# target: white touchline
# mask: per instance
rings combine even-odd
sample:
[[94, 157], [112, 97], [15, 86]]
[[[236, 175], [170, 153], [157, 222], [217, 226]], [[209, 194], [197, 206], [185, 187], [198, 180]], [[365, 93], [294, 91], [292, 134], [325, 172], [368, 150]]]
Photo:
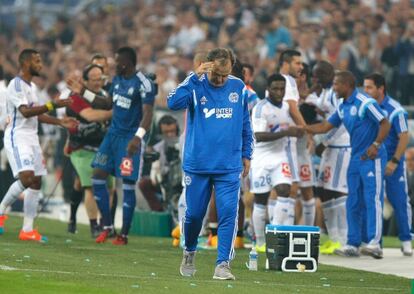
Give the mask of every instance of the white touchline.
[[[34, 272], [53, 273], [57, 274], [78, 275], [88, 275], [110, 277], [128, 278], [135, 279], [166, 280], [183, 281], [187, 281], [179, 278], [170, 278], [163, 276], [162, 277], [158, 276], [147, 275], [143, 276], [127, 275], [112, 274], [83, 272], [74, 272], [40, 269], [35, 269], [19, 268], [11, 267], [4, 265], [0, 265], [0, 270], [7, 271], [13, 271]], [[385, 291], [393, 291], [400, 292], [406, 289], [404, 288], [392, 288], [370, 287], [363, 287], [341, 286], [336, 286], [330, 285], [329, 288], [334, 288], [351, 289], [365, 289]], [[328, 288], [324, 286], [320, 285], [293, 284], [273, 283], [261, 283], [263, 282], [254, 285], [263, 286], [280, 286], [299, 287], [303, 287], [310, 288], [308, 287], [319, 288]], [[239, 279], [238, 284], [250, 284], [254, 281], [240, 281]], [[206, 280], [200, 282], [207, 283], [218, 283], [215, 281]]]

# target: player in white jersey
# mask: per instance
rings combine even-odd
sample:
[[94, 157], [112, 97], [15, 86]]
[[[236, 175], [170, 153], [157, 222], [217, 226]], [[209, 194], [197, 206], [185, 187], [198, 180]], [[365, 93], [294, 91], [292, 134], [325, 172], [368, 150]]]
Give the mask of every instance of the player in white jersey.
[[251, 164], [251, 181], [250, 188], [252, 193], [254, 193], [253, 224], [256, 237], [257, 251], [264, 251], [264, 246], [265, 241], [264, 234], [266, 210], [267, 201], [270, 193], [273, 188], [279, 196], [274, 208], [272, 223], [280, 225], [293, 225], [294, 221], [294, 214], [295, 200], [289, 197], [292, 180], [292, 175], [290, 170], [288, 149], [290, 144], [289, 137], [298, 137], [304, 134], [302, 130], [294, 126], [290, 126], [291, 122], [291, 118], [289, 114], [289, 104], [283, 100], [286, 86], [286, 80], [281, 74], [274, 74], [268, 78], [267, 87], [268, 93], [268, 97], [260, 102], [253, 108], [252, 117], [252, 124], [256, 139], [256, 143]]
[[[351, 154], [350, 139], [349, 135], [344, 126], [342, 125], [338, 128], [334, 128], [323, 137], [323, 141], [316, 148], [317, 154], [321, 155], [321, 160], [319, 168], [319, 173], [317, 181], [318, 193], [321, 198], [325, 222], [330, 240], [323, 244], [320, 249], [321, 254], [333, 254], [335, 250], [346, 244], [347, 233], [346, 210], [346, 201], [348, 192], [347, 179], [347, 172]], [[334, 69], [332, 65], [325, 61], [320, 61], [313, 67], [313, 82], [320, 85], [318, 93], [311, 94], [317, 96], [317, 106], [320, 111], [326, 118], [336, 111], [341, 99], [338, 99], [332, 87], [334, 75]]]
[[19, 240], [29, 240], [42, 242], [47, 240], [44, 236], [40, 235], [37, 230], [33, 229], [33, 222], [36, 215], [41, 186], [41, 176], [46, 174], [46, 169], [38, 136], [38, 122], [58, 125], [69, 128], [73, 128], [77, 126], [77, 121], [73, 119], [67, 118], [61, 120], [44, 114], [54, 109], [70, 105], [71, 101], [67, 99], [54, 102], [48, 102], [44, 105], [38, 105], [38, 98], [36, 95], [36, 86], [31, 81], [34, 76], [38, 76], [42, 67], [42, 61], [39, 53], [33, 49], [24, 49], [19, 55], [19, 63], [21, 70], [18, 76], [13, 79], [9, 84], [7, 90], [7, 111], [10, 121], [5, 130], [4, 143], [7, 153], [7, 157], [11, 167], [14, 176], [17, 180], [12, 184], [0, 204], [0, 234], [4, 232], [4, 222], [7, 217], [5, 214], [6, 208], [12, 204], [23, 191], [25, 195], [24, 204], [24, 220], [23, 227], [19, 235]]
[[[315, 201], [313, 197], [313, 191], [312, 184], [313, 172], [309, 163], [310, 157], [305, 155], [312, 148], [313, 140], [311, 135], [307, 134], [304, 140], [305, 146], [305, 151], [301, 150], [301, 162], [298, 161], [297, 138], [290, 138], [289, 153], [290, 165], [293, 179], [293, 183], [291, 189], [291, 197], [296, 198], [299, 186], [301, 187], [302, 205], [302, 213], [305, 225], [314, 225], [315, 213]], [[292, 122], [299, 126], [305, 126], [306, 123], [298, 108], [300, 95], [295, 78], [299, 78], [303, 69], [303, 65], [300, 52], [290, 49], [283, 51], [279, 60], [280, 73], [286, 78], [286, 92], [283, 100], [289, 104], [290, 108], [290, 114], [293, 120]]]

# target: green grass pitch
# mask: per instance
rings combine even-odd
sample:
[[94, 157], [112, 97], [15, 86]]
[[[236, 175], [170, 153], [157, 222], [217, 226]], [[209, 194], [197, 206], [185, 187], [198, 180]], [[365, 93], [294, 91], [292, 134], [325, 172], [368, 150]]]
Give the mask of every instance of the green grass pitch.
[[249, 272], [245, 266], [248, 256], [248, 250], [239, 250], [232, 264], [232, 270], [236, 277], [237, 281], [216, 281], [212, 279], [216, 253], [215, 251], [199, 251], [196, 258], [197, 272], [195, 278], [182, 278], [178, 270], [182, 255], [181, 249], [171, 247], [171, 238], [151, 238], [131, 236], [128, 245], [123, 247], [116, 247], [109, 242], [105, 244], [95, 244], [89, 233], [89, 227], [80, 225], [78, 234], [72, 235], [66, 233], [66, 223], [42, 219], [37, 220], [41, 232], [46, 233], [50, 243], [44, 244], [18, 241], [17, 237], [22, 221], [20, 217], [11, 216], [6, 224], [6, 233], [0, 237], [0, 294], [14, 293], [101, 293], [207, 293], [211, 294], [224, 293], [320, 293], [411, 293], [411, 280], [394, 276], [347, 269], [333, 266], [320, 265], [317, 273], [284, 273], [264, 270], [265, 257], [262, 253], [259, 257], [260, 270], [256, 272]]

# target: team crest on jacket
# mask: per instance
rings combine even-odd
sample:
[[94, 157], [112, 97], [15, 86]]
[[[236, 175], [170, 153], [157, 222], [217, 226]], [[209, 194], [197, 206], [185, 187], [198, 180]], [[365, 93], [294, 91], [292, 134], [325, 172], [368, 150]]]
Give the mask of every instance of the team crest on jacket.
[[353, 116], [357, 114], [357, 110], [356, 106], [352, 106], [350, 110], [350, 114]]
[[239, 96], [236, 92], [232, 92], [231, 94], [230, 92], [228, 99], [229, 97], [229, 101], [233, 103], [237, 103], [239, 98]]
[[185, 185], [189, 186], [191, 184], [192, 180], [190, 176], [186, 175], [184, 178], [184, 181]]
[[203, 105], [205, 105], [208, 100], [207, 99], [204, 95], [200, 100], [200, 104]]

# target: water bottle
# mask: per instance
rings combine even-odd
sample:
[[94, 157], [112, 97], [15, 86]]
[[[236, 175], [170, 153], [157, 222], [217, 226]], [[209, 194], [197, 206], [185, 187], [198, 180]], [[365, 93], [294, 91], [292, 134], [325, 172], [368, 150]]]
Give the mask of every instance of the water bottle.
[[255, 248], [255, 246], [253, 246], [249, 254], [249, 267], [248, 265], [249, 270], [253, 271], [257, 271], [258, 269], [258, 254]]

